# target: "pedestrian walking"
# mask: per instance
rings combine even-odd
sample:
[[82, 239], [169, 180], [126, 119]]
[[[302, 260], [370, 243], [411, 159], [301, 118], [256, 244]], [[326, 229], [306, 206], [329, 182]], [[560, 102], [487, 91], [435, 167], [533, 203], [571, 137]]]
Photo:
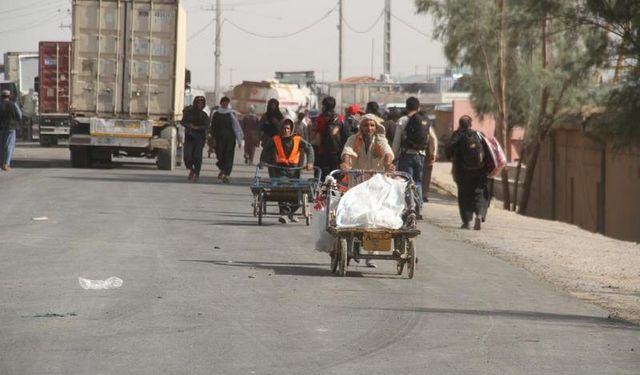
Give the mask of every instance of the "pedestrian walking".
[[390, 107], [389, 110], [385, 120], [384, 119], [383, 125], [385, 128], [385, 135], [389, 142], [393, 142], [396, 129], [398, 124], [398, 120], [402, 117], [402, 113], [400, 109], [396, 107]]
[[241, 126], [244, 136], [244, 154], [245, 164], [253, 165], [253, 162], [256, 149], [260, 143], [260, 137], [259, 120], [255, 112], [255, 105], [250, 105], [248, 112], [241, 120]]
[[485, 150], [481, 137], [478, 132], [472, 129], [472, 120], [470, 116], [464, 115], [459, 120], [459, 126], [446, 146], [445, 153], [448, 159], [453, 160], [453, 176], [458, 188], [458, 202], [460, 214], [462, 221], [461, 229], [470, 229], [470, 223], [475, 217], [474, 230], [481, 230], [481, 223], [485, 220], [488, 204], [487, 180], [485, 162], [484, 164]]
[[364, 114], [364, 113], [361, 109], [360, 105], [356, 104], [352, 104], [347, 108], [345, 117], [343, 125], [343, 132], [346, 140], [352, 135], [357, 134], [359, 127], [359, 122], [360, 116]]
[[424, 165], [428, 147], [428, 143], [430, 136], [430, 127], [428, 119], [425, 113], [420, 110], [420, 103], [418, 99], [412, 96], [406, 100], [406, 105], [407, 115], [400, 119], [394, 135], [393, 146], [394, 153], [397, 153], [397, 169], [410, 175], [415, 183], [417, 196], [415, 198], [417, 210], [416, 219], [421, 220], [422, 218], [423, 197], [422, 186]]
[[294, 126], [293, 133], [301, 136], [304, 141], [310, 142], [311, 135], [310, 130], [311, 132], [311, 122], [308, 113], [310, 112], [306, 109], [302, 108], [298, 110], [296, 121], [294, 122]]
[[343, 147], [346, 141], [342, 128], [344, 117], [339, 115], [335, 111], [336, 102], [335, 98], [329, 96], [322, 99], [322, 112], [316, 119], [314, 128], [315, 132], [312, 136], [315, 141], [311, 143], [317, 144], [316, 165], [322, 169], [322, 176], [327, 176], [331, 171], [339, 168], [341, 161], [341, 156]]
[[[298, 168], [304, 165], [306, 170], [313, 170], [314, 158], [314, 154], [313, 147], [298, 134], [293, 134], [294, 123], [291, 119], [286, 118], [282, 121], [279, 134], [274, 136], [264, 144], [260, 159], [260, 165], [270, 164], [279, 166], [284, 168], [269, 168], [269, 176], [272, 178], [282, 177], [295, 178], [300, 178], [300, 169], [283, 169], [286, 168]], [[299, 209], [299, 205], [288, 202], [279, 202], [280, 222], [284, 224], [290, 222], [299, 222], [294, 214]], [[305, 157], [301, 155], [303, 152]]]
[[0, 166], [3, 171], [9, 171], [16, 140], [16, 130], [22, 118], [22, 114], [19, 108], [15, 102], [11, 101], [11, 93], [7, 90], [3, 90], [0, 94]]
[[209, 118], [204, 109], [206, 105], [206, 99], [202, 96], [196, 96], [193, 101], [193, 105], [185, 108], [181, 122], [185, 129], [185, 136], [183, 148], [183, 155], [185, 166], [190, 171], [188, 177], [189, 181], [195, 182], [199, 179], [202, 163], [204, 146], [206, 141], [206, 134], [209, 122]]
[[284, 117], [282, 113], [279, 108], [279, 101], [274, 98], [270, 98], [267, 103], [267, 110], [262, 116], [259, 121], [260, 125], [261, 141], [263, 145], [267, 143], [273, 136], [278, 135], [279, 129], [280, 124]]
[[437, 160], [438, 150], [438, 140], [433, 126], [430, 126], [429, 133], [428, 143], [427, 147], [425, 160], [422, 177], [422, 199], [424, 203], [429, 202], [428, 193], [430, 189], [430, 185], [432, 177], [432, 174], [435, 162]]
[[211, 133], [216, 146], [217, 166], [219, 170], [218, 178], [224, 183], [229, 183], [229, 177], [232, 173], [236, 143], [240, 149], [243, 145], [243, 133], [240, 125], [235, 113], [230, 107], [230, 99], [224, 96], [220, 101], [220, 108], [211, 115]]

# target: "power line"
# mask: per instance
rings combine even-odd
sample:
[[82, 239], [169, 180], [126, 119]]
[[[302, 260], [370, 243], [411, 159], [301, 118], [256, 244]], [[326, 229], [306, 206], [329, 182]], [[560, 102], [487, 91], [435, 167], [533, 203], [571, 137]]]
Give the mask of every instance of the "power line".
[[274, 39], [279, 38], [285, 38], [293, 36], [301, 33], [311, 28], [319, 23], [331, 15], [336, 10], [336, 6], [335, 6], [325, 13], [322, 17], [315, 21], [313, 23], [294, 32], [278, 35], [269, 35], [259, 34], [255, 32], [246, 29], [236, 24], [232, 21], [225, 18], [225, 21], [237, 28], [237, 29], [255, 37], [264, 38]]
[[8, 16], [6, 12], [2, 12], [0, 19], [7, 20], [5, 21], [10, 21], [15, 19], [22, 18], [35, 15], [45, 14], [49, 13], [57, 8], [63, 8], [62, 4], [55, 3], [53, 4], [47, 4], [40, 8], [32, 8], [34, 7], [19, 9], [21, 10], [13, 9], [15, 10], [14, 14], [9, 15]]
[[196, 32], [190, 36], [188, 37], [188, 41], [190, 41], [199, 35], [206, 30], [215, 22], [215, 18], [214, 18]]
[[[47, 8], [51, 6], [51, 5], [55, 5], [58, 6], [58, 4], [45, 3], [45, 4], [41, 3], [38, 5], [33, 5], [33, 4], [21, 6], [21, 7], [10, 9], [2, 11], [2, 16], [9, 14], [26, 10], [33, 10], [39, 6], [44, 6], [41, 8]], [[62, 0], [57, 0], [56, 3], [61, 3], [64, 1]]]
[[384, 14], [384, 9], [383, 9], [372, 25], [368, 28], [362, 31], [358, 30], [354, 28], [347, 22], [345, 17], [341, 17], [344, 23], [352, 32], [356, 33], [365, 34], [371, 31], [378, 23], [383, 16]]
[[417, 28], [406, 22], [400, 18], [391, 13], [391, 16], [409, 28], [422, 35], [428, 38], [432, 39], [432, 36], [429, 35], [425, 33]]
[[51, 22], [52, 21], [56, 21], [64, 19], [68, 14], [59, 13], [52, 16], [47, 16], [38, 20], [37, 21], [26, 26], [22, 25], [11, 29], [0, 30], [0, 35], [21, 31], [24, 31], [41, 27]]

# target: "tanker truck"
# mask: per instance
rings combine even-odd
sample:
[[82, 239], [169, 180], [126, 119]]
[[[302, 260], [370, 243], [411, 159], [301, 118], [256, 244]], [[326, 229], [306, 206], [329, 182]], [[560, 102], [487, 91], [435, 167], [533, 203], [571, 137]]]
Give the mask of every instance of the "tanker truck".
[[185, 82], [186, 15], [178, 0], [74, 0], [72, 11], [72, 45], [70, 99], [71, 126], [69, 144], [71, 165], [77, 168], [89, 167], [95, 162], [108, 162], [115, 156], [155, 158], [157, 166], [164, 170], [173, 170], [177, 163], [177, 133], [176, 126], [181, 118], [183, 106]]

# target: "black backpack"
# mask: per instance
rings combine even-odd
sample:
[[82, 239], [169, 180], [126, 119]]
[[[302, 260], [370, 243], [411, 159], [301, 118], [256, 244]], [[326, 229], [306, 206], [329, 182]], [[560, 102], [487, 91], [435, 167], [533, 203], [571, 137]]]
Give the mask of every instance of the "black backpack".
[[[342, 124], [338, 120], [338, 116], [334, 113], [326, 116], [327, 121], [325, 125], [323, 137], [323, 141], [324, 151], [327, 154], [332, 154], [341, 155], [343, 146], [344, 145]], [[337, 127], [337, 131], [333, 136], [332, 134]]]
[[430, 126], [427, 116], [424, 112], [419, 111], [410, 117], [406, 125], [401, 144], [402, 149], [425, 150], [428, 148], [428, 141]]
[[462, 133], [463, 141], [461, 144], [461, 150], [460, 150], [462, 165], [466, 170], [477, 170], [483, 168], [485, 164], [485, 153], [482, 140], [480, 134], [476, 131], [470, 130]]

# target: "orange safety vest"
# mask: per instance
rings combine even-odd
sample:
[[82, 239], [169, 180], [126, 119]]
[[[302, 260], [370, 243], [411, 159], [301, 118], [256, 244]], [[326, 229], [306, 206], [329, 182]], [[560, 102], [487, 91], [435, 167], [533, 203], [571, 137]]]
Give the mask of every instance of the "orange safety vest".
[[285, 152], [282, 144], [282, 140], [281, 136], [277, 135], [272, 138], [275, 146], [276, 152], [276, 164], [293, 165], [298, 165], [300, 158], [299, 148], [301, 139], [301, 137], [297, 135], [293, 135], [293, 147], [289, 156], [285, 155]]

